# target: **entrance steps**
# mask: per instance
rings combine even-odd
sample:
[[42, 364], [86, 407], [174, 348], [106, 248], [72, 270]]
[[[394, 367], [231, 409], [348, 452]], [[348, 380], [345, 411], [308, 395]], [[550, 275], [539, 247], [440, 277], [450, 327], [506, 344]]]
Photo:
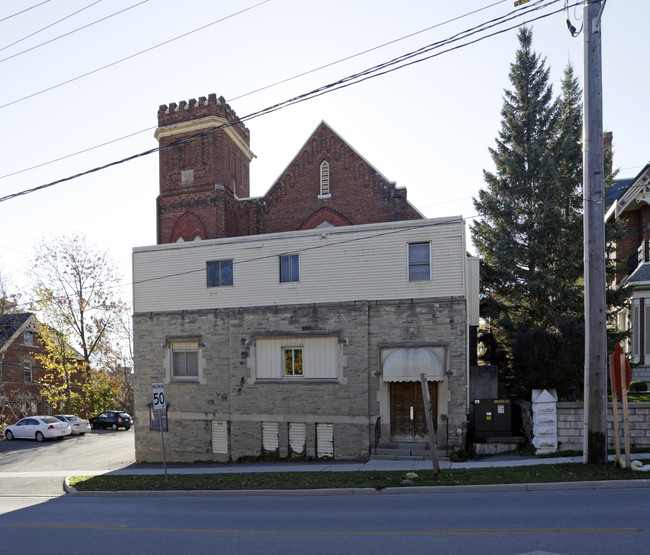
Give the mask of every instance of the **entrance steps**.
[[[381, 442], [371, 451], [370, 460], [430, 460], [431, 456], [431, 452], [428, 442], [389, 442]], [[447, 450], [438, 446], [438, 460], [446, 460]]]

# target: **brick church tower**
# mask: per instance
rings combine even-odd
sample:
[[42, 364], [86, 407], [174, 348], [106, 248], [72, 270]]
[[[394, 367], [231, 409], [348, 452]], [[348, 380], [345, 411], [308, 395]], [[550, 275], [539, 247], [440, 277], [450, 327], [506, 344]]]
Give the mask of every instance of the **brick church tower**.
[[159, 159], [160, 189], [157, 201], [157, 244], [230, 236], [237, 227], [238, 199], [249, 197], [249, 164], [254, 155], [250, 149], [250, 133], [243, 123], [237, 123], [238, 118], [223, 97], [217, 98], [215, 93], [197, 100], [182, 101], [178, 104], [162, 105], [158, 111], [158, 127], [155, 134], [160, 146]]

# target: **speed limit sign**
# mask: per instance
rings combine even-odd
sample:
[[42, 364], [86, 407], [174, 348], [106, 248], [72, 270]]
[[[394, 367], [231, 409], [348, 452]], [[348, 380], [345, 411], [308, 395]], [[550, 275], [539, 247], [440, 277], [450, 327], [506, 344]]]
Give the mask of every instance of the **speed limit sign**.
[[164, 390], [164, 384], [161, 382], [152, 382], [153, 410], [164, 410], [166, 407], [165, 395]]

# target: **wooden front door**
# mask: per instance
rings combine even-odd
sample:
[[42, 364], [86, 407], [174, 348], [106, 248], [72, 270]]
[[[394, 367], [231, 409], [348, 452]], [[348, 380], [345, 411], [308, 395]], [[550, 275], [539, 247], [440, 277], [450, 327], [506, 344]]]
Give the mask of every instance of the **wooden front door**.
[[[421, 439], [428, 436], [425, 409], [420, 382], [414, 381], [410, 382], [391, 382], [391, 436], [396, 439], [403, 438]], [[437, 427], [437, 382], [428, 382], [434, 426], [434, 431]]]

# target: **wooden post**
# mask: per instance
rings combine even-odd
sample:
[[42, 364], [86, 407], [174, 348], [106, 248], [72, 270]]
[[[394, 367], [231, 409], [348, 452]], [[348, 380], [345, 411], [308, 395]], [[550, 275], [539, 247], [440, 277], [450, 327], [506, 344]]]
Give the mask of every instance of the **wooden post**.
[[602, 87], [601, 32], [599, 22], [602, 0], [585, 0], [584, 7], [584, 122], [584, 157], [583, 164], [585, 292], [585, 400], [585, 447], [584, 452], [585, 462], [603, 464], [607, 463], [607, 369], [607, 327], [604, 218], [605, 212]]
[[626, 361], [625, 354], [620, 354], [620, 374], [621, 394], [623, 410], [624, 432], [624, 439], [626, 462], [626, 468], [631, 469], [630, 449], [629, 440], [628, 401], [627, 396], [627, 384]]
[[616, 376], [614, 359], [614, 355], [609, 355], [609, 369], [611, 386], [612, 398], [613, 421], [615, 438], [616, 456], [617, 464], [620, 464], [621, 457], [619, 424], [618, 417]]
[[437, 450], [437, 442], [433, 423], [431, 403], [429, 394], [429, 390], [426, 375], [421, 372], [420, 378], [425, 409], [431, 455], [434, 474], [438, 475], [440, 471]]

